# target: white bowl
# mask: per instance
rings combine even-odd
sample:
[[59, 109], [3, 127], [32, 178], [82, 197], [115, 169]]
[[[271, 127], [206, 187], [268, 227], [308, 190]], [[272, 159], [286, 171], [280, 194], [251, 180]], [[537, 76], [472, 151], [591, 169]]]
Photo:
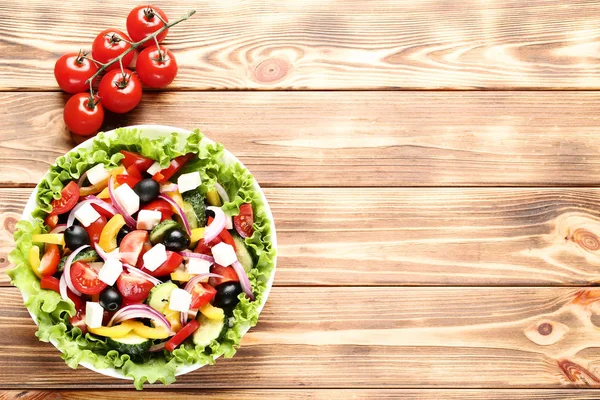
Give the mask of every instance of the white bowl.
[[[184, 129], [169, 126], [159, 125], [137, 125], [124, 128], [135, 128], [141, 131], [142, 135], [152, 138], [169, 135], [174, 132], [178, 133], [183, 139], [187, 138], [191, 132]], [[89, 369], [107, 376], [128, 380], [132, 380], [132, 378], [125, 376], [121, 370], [113, 368], [96, 368], [88, 362], [82, 362], [79, 364]], [[277, 241], [274, 220], [265, 195], [255, 179], [254, 187], [260, 194], [265, 205], [268, 217], [271, 221], [272, 241], [273, 248], [277, 250]], [[22, 215], [22, 219], [32, 220], [31, 215], [37, 206], [36, 201], [37, 187], [36, 187], [27, 202]], [[258, 307], [259, 314], [266, 302], [274, 280], [276, 261], [276, 255], [274, 259], [274, 267], [263, 296], [263, 301]], [[207, 364], [191, 364], [193, 365], [182, 366], [176, 369], [176, 376], [187, 374], [200, 368]], [[226, 150], [224, 151], [226, 162], [231, 163], [237, 162], [244, 166], [233, 154]], [[73, 150], [80, 148], [92, 148], [93, 137], [77, 146]], [[214, 142], [206, 137], [204, 137], [202, 142], [209, 144]], [[37, 316], [29, 312], [34, 322], [37, 324]], [[107, 135], [115, 135], [115, 130], [104, 133]], [[245, 327], [244, 334], [248, 331], [250, 327]], [[22, 294], [24, 302], [28, 299]], [[56, 348], [56, 341], [51, 342]], [[182, 145], [186, 142], [182, 140]]]

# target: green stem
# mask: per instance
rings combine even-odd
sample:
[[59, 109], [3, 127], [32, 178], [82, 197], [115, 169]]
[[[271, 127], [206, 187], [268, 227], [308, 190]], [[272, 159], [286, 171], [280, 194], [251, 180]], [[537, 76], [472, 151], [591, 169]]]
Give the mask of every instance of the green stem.
[[131, 47], [126, 50], [117, 57], [109, 61], [101, 66], [96, 73], [89, 78], [86, 82], [91, 82], [99, 75], [107, 69], [108, 67], [117, 62], [122, 63], [122, 59], [129, 53], [134, 50], [147, 41], [151, 40], [157, 36], [161, 33], [173, 26], [183, 21], [188, 19], [196, 13], [196, 11], [192, 10], [182, 17], [172, 22], [167, 23], [163, 27], [156, 31], [152, 34], [137, 42], [131, 44]]

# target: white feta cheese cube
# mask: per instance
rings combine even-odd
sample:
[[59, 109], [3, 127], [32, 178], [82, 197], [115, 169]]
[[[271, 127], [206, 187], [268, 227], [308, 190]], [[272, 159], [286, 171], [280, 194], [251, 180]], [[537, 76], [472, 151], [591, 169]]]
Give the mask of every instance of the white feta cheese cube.
[[135, 228], [145, 230], [151, 230], [161, 221], [162, 215], [160, 211], [148, 210], [140, 210], [137, 217], [137, 224]]
[[226, 224], [225, 226], [227, 230], [229, 230], [233, 229], [233, 226], [232, 217], [228, 216], [226, 216]]
[[167, 259], [166, 248], [162, 243], [159, 243], [154, 246], [147, 252], [143, 256], [144, 268], [149, 270], [154, 271], [164, 263]]
[[192, 299], [192, 295], [186, 291], [179, 288], [177, 288], [172, 291], [169, 302], [169, 309], [174, 311], [185, 312], [189, 311]]
[[198, 188], [201, 184], [201, 179], [200, 174], [197, 170], [196, 172], [194, 172], [183, 174], [179, 177], [177, 182], [178, 184], [178, 189], [180, 193], [183, 193]]
[[112, 258], [108, 258], [100, 270], [98, 275], [100, 280], [110, 286], [113, 286], [123, 271], [123, 266], [121, 262], [117, 260]]
[[96, 165], [87, 171], [87, 178], [89, 182], [93, 185], [100, 183], [107, 180], [109, 176], [109, 173], [105, 167], [102, 163]]
[[85, 227], [89, 226], [98, 219], [101, 215], [94, 209], [90, 203], [84, 203], [75, 213], [75, 218]]
[[140, 199], [138, 195], [133, 191], [133, 189], [126, 184], [122, 184], [114, 190], [114, 194], [119, 204], [125, 209], [127, 213], [131, 215], [135, 213], [139, 210], [140, 204]]
[[216, 264], [223, 266], [228, 266], [237, 261], [237, 257], [234, 248], [230, 245], [222, 242], [212, 247], [212, 253]]
[[120, 250], [121, 249], [117, 248], [116, 249], [106, 254], [108, 258], [112, 258], [118, 260], [120, 259]]
[[148, 174], [153, 175], [159, 172], [163, 169], [160, 165], [159, 162], [155, 161], [148, 169], [147, 172]]
[[93, 328], [98, 328], [102, 326], [102, 322], [104, 313], [103, 307], [97, 302], [91, 302], [87, 301], [86, 304], [85, 322], [88, 327]]
[[187, 273], [196, 275], [209, 273], [212, 263], [206, 260], [201, 259], [197, 258], [189, 258], [186, 264], [186, 271]]

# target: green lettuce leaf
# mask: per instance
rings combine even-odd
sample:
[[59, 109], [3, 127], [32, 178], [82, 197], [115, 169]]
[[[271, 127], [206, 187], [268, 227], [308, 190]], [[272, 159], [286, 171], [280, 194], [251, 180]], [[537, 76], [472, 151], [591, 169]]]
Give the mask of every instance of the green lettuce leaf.
[[[99, 368], [115, 368], [134, 380], [136, 389], [142, 389], [145, 382], [161, 382], [166, 385], [174, 382], [177, 368], [189, 364], [213, 364], [218, 356], [231, 357], [235, 354], [244, 331], [258, 322], [258, 307], [263, 303], [268, 281], [274, 269], [275, 250], [272, 244], [271, 224], [260, 193], [254, 189], [252, 175], [238, 163], [224, 165], [224, 150], [222, 144], [203, 142], [203, 135], [196, 129], [183, 144], [175, 133], [165, 137], [153, 139], [142, 136], [136, 129], [118, 129], [115, 136], [108, 136], [103, 133], [98, 134], [93, 143], [92, 149], [77, 149], [58, 159], [38, 185], [37, 206], [30, 221], [25, 220], [18, 222], [14, 238], [16, 246], [9, 256], [9, 260], [15, 266], [8, 273], [13, 284], [21, 290], [26, 300], [25, 305], [37, 318], [38, 330], [36, 334], [41, 341], [53, 341], [67, 364], [73, 368], [84, 362]], [[221, 341], [214, 340], [207, 348], [185, 344], [171, 353], [166, 351], [146, 354], [141, 358], [133, 358], [126, 354], [121, 354], [109, 346], [104, 338], [82, 333], [80, 329], [71, 325], [68, 319], [76, 313], [73, 302], [63, 300], [58, 293], [40, 288], [39, 281], [31, 269], [28, 259], [33, 234], [47, 232], [43, 219], [51, 209], [50, 202], [60, 197], [61, 190], [69, 181], [76, 180], [89, 168], [98, 163], [104, 163], [108, 168], [117, 166], [123, 157], [119, 150], [134, 151], [159, 162], [163, 168], [169, 165], [170, 159], [192, 152], [198, 156], [186, 164], [173, 180], [180, 174], [192, 171], [199, 171], [202, 178], [201, 192], [205, 193], [214, 188], [215, 182], [219, 182], [228, 193], [231, 200], [222, 206], [227, 215], [238, 215], [241, 203], [252, 203], [255, 217], [254, 234], [245, 241], [256, 262], [254, 268], [248, 273], [257, 301], [251, 302], [241, 293], [240, 302], [233, 312], [233, 322]]]

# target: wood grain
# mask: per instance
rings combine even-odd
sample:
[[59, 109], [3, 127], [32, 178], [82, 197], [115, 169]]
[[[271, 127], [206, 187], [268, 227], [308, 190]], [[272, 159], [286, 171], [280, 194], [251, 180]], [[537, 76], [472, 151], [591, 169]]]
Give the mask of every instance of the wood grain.
[[[600, 283], [600, 189], [509, 189], [505, 188], [463, 189], [384, 189], [378, 188], [344, 189], [268, 188], [266, 194], [274, 213], [279, 243], [276, 285], [550, 285], [590, 285]], [[0, 232], [0, 271], [8, 269], [7, 253], [13, 248], [12, 230], [32, 189], [0, 189], [0, 226], [6, 228]], [[0, 273], [0, 284], [8, 285], [8, 276]]]
[[[104, 127], [108, 130], [120, 126], [148, 123], [175, 125], [190, 129], [200, 127], [207, 135], [221, 142], [247, 165], [263, 186], [491, 186], [595, 185], [600, 164], [600, 149], [598, 119], [600, 92], [537, 93], [533, 92], [384, 92], [271, 92], [189, 93], [146, 93], [143, 102], [134, 112], [118, 118], [110, 117]], [[73, 146], [62, 120], [63, 106], [67, 96], [59, 93], [0, 93], [0, 185], [35, 184], [54, 160]]]
[[450, 399], [459, 400], [505, 400], [509, 399], [530, 400], [547, 400], [553, 398], [559, 398], [565, 400], [597, 400], [600, 395], [600, 391], [592, 389], [519, 389], [515, 390], [507, 389], [454, 389], [303, 389], [298, 389], [203, 389], [193, 391], [177, 390], [162, 391], [156, 390], [145, 390], [142, 394], [132, 391], [113, 391], [109, 390], [95, 391], [22, 391], [16, 390], [0, 392], [0, 400], [130, 400], [134, 399], [155, 400], [161, 400], [172, 397], [183, 400], [197, 399], [200, 395], [203, 399], [212, 400], [251, 400], [267, 398], [275, 400], [300, 399], [328, 400], [367, 399], [393, 399], [422, 400]]
[[[174, 388], [223, 388], [227, 389], [294, 388], [525, 388], [600, 387], [600, 363], [598, 323], [600, 289], [563, 288], [275, 288], [257, 326], [244, 337], [239, 353], [231, 360], [218, 360], [217, 365], [180, 377]], [[34, 325], [24, 308], [18, 291], [13, 288], [0, 288], [0, 389], [67, 388], [71, 389], [130, 388], [130, 383], [102, 376], [82, 368], [71, 372], [50, 344], [39, 343], [34, 335]], [[548, 337], [553, 343], [537, 344], [544, 336], [538, 333], [537, 324], [550, 323], [555, 330]]]
[[[193, 19], [171, 29], [166, 43], [176, 54], [180, 73], [169, 89], [276, 89], [511, 89], [600, 89], [599, 48], [600, 31], [597, 22], [600, 6], [597, 2], [581, 0], [560, 4], [552, 0], [525, 2], [519, 0], [465, 1], [458, 5], [452, 1], [371, 0], [367, 6], [360, 0], [292, 1], [264, 1], [259, 3], [242, 0], [219, 2], [164, 0], [159, 4], [172, 19], [195, 7], [199, 12]], [[55, 60], [64, 53], [89, 47], [96, 34], [107, 27], [124, 28], [126, 15], [138, 1], [111, 0], [94, 3], [70, 1], [50, 3], [40, 0], [32, 0], [15, 5], [11, 2], [0, 3], [0, 12], [10, 16], [0, 29], [2, 40], [0, 90], [53, 90], [57, 88], [52, 73]]]

